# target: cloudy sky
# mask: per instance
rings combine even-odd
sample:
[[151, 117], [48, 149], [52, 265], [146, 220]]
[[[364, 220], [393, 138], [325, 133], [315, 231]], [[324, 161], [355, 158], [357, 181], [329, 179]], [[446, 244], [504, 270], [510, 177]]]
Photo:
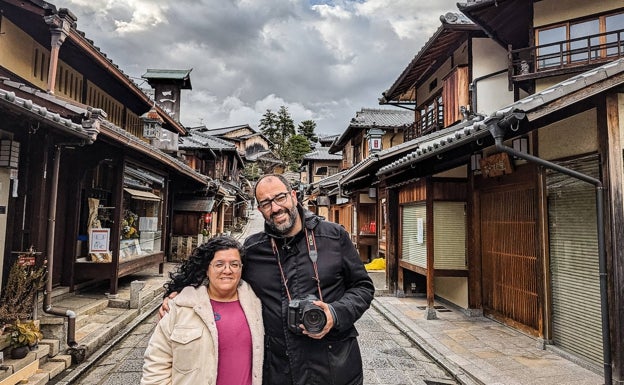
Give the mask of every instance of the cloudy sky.
[[449, 11], [457, 11], [455, 0], [126, 0], [48, 0], [60, 8], [69, 8], [78, 18], [78, 28], [129, 76], [139, 83], [147, 68], [172, 69], [191, 69], [192, 90], [182, 92], [181, 121], [186, 126], [204, 125], [213, 128], [244, 124], [257, 128], [262, 115], [269, 109], [275, 111], [282, 105], [287, 107], [296, 124], [308, 118], [317, 122], [317, 134], [340, 134], [346, 129], [351, 118], [362, 108], [393, 108], [377, 104], [382, 92], [389, 88], [440, 25], [439, 16]]

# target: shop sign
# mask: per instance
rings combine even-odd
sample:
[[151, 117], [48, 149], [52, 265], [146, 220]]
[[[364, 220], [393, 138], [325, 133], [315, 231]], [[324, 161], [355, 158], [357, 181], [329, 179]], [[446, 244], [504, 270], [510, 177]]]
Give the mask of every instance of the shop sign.
[[480, 160], [481, 172], [484, 177], [494, 177], [512, 173], [513, 170], [509, 156], [507, 153], [499, 153], [487, 157]]
[[89, 230], [89, 253], [109, 253], [110, 237], [110, 228], [94, 228]]

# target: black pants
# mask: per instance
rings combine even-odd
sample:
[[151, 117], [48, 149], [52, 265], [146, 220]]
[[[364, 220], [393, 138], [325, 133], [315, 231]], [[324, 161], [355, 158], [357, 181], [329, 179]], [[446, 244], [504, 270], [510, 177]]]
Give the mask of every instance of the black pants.
[[285, 340], [275, 337], [265, 336], [265, 352], [263, 372], [263, 384], [270, 385], [363, 385], [363, 373], [361, 356], [356, 337], [350, 337], [342, 341], [335, 341], [329, 342], [310, 339], [309, 343], [300, 345], [298, 350], [293, 351], [292, 355], [287, 354]]

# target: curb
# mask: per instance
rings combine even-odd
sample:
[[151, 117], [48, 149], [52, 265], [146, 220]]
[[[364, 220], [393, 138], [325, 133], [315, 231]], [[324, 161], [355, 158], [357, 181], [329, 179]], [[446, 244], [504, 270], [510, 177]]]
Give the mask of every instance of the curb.
[[100, 359], [111, 350], [117, 344], [128, 335], [143, 321], [154, 314], [159, 308], [162, 302], [162, 297], [155, 297], [146, 305], [141, 308], [141, 313], [131, 321], [113, 338], [99, 348], [83, 362], [75, 367], [65, 370], [70, 372], [57, 381], [54, 381], [50, 383], [58, 385], [68, 385], [73, 383], [79, 379], [84, 374]]
[[458, 381], [460, 385], [487, 385], [456, 364], [439, 353], [432, 345], [422, 338], [412, 329], [402, 321], [386, 306], [376, 299], [373, 299], [371, 306], [377, 310], [382, 316], [396, 327], [411, 341], [435, 362], [451, 374], [454, 379]]

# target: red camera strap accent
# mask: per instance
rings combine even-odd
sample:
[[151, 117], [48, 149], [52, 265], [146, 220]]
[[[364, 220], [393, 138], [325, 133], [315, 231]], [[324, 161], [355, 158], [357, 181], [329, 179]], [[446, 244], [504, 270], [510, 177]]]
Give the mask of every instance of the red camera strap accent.
[[[307, 228], [305, 229], [307, 244], [309, 258], [312, 260], [315, 275], [313, 278], [316, 282], [320, 300], [323, 301], [320, 285], [320, 280], [318, 272], [317, 260], [318, 256], [317, 248], [315, 238], [313, 231], [309, 233]], [[281, 259], [279, 255], [279, 251], [274, 238], [271, 238], [271, 242], [273, 251], [276, 257], [282, 278], [282, 281], [284, 285], [289, 302], [293, 300], [292, 299], [287, 283], [289, 282], [286, 277], [281, 263]]]

